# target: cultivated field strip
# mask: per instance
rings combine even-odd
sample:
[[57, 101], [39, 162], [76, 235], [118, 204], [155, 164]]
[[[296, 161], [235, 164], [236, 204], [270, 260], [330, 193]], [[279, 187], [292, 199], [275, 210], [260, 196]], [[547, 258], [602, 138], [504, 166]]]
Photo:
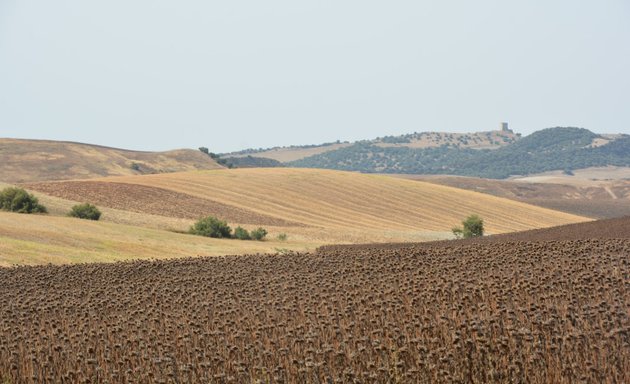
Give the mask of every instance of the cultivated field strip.
[[319, 251], [325, 252], [334, 251], [366, 249], [394, 249], [419, 248], [452, 247], [476, 244], [487, 244], [524, 241], [549, 241], [595, 239], [630, 239], [630, 216], [607, 219], [532, 230], [466, 239], [439, 241], [433, 241], [420, 243], [416, 242], [371, 243], [359, 244], [342, 244], [326, 245], [319, 247]]
[[215, 215], [231, 222], [247, 224], [282, 226], [303, 226], [297, 223], [292, 223], [285, 220], [254, 212], [241, 208], [217, 202], [207, 198], [201, 198], [165, 189], [136, 184], [118, 183], [108, 183], [96, 181], [67, 181], [63, 182], [49, 182], [26, 184], [26, 188], [64, 199], [78, 201], [87, 201], [100, 206], [139, 213], [156, 214], [163, 216], [190, 219], [197, 219], [209, 215]]
[[429, 248], [385, 249], [334, 249], [312, 254], [260, 255], [62, 266], [24, 267], [0, 270], [0, 383], [130, 383], [378, 383], [397, 382], [420, 383], [630, 383], [630, 239], [531, 242], [510, 242]]
[[470, 213], [477, 213], [486, 219], [487, 229], [493, 233], [499, 233], [560, 225], [588, 220], [581, 217], [546, 209], [488, 195], [449, 187], [381, 176], [324, 170], [275, 168], [271, 169], [245, 169], [193, 172], [99, 179], [103, 181], [130, 183], [162, 188], [202, 198], [208, 198], [221, 203], [276, 217], [310, 226], [328, 228], [375, 229], [387, 228], [401, 231], [448, 231]]

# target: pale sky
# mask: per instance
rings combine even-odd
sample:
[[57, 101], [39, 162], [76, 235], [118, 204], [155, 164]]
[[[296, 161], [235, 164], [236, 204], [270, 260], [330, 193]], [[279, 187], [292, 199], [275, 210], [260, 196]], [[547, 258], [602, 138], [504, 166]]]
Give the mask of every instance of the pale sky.
[[47, 0], [0, 0], [0, 136], [78, 141], [133, 149], [159, 150], [205, 146], [216, 152], [280, 145], [311, 144], [337, 140], [354, 140], [419, 131], [465, 132], [496, 129], [501, 121], [509, 121], [510, 127], [525, 134], [551, 126], [580, 126], [599, 133], [630, 133], [630, 0], [361, 1], [269, 1]]

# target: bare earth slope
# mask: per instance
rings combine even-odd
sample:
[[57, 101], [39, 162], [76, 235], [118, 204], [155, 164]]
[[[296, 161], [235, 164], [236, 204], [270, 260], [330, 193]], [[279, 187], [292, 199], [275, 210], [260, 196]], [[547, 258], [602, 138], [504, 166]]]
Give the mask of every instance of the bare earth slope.
[[15, 183], [54, 180], [83, 179], [115, 175], [126, 175], [183, 171], [207, 169], [223, 168], [208, 156], [196, 150], [185, 149], [162, 152], [149, 152], [133, 151], [80, 143], [42, 140], [0, 139], [0, 182]]
[[28, 189], [69, 200], [78, 201], [88, 201], [93, 204], [106, 207], [140, 213], [155, 214], [162, 216], [189, 219], [196, 219], [210, 215], [216, 216], [228, 221], [244, 224], [249, 224], [283, 226], [300, 226], [299, 224], [218, 202], [208, 198], [202, 198], [166, 189], [136, 184], [95, 181], [65, 181], [63, 182], [49, 182], [29, 184], [25, 185]]
[[396, 175], [398, 177], [417, 180], [490, 194], [548, 208], [578, 215], [596, 218], [612, 218], [630, 214], [630, 180], [620, 179], [602, 179], [580, 178], [577, 170], [575, 177], [557, 175], [552, 179], [532, 178], [509, 180], [499, 180], [453, 176]]
[[559, 225], [588, 220], [582, 217], [550, 210], [488, 195], [448, 187], [381, 176], [327, 170], [276, 168], [263, 169], [259, 168], [194, 172], [106, 178], [98, 181], [133, 184], [161, 188], [201, 198], [208, 198], [221, 203], [308, 226], [344, 230], [350, 229], [374, 231], [380, 233], [395, 231], [412, 233], [422, 232], [447, 233], [467, 215], [476, 213], [487, 219], [487, 228], [492, 233], [500, 233]]

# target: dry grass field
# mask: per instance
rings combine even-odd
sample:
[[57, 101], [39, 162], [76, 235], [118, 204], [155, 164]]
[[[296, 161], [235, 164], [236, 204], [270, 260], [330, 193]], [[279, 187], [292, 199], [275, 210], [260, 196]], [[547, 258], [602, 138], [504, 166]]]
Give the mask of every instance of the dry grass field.
[[472, 192], [420, 183], [416, 183], [374, 175], [325, 170], [271, 168], [273, 169], [244, 169], [178, 173], [137, 177], [118, 177], [99, 180], [113, 182], [123, 181], [132, 184], [155, 186], [204, 198], [210, 198], [219, 202], [315, 227], [370, 229], [387, 229], [417, 231], [447, 231], [469, 213], [475, 212], [487, 218], [488, 230], [493, 233], [507, 232], [584, 221], [582, 218]]
[[163, 152], [147, 152], [119, 149], [79, 143], [43, 140], [0, 139], [0, 182], [16, 183], [49, 180], [81, 179], [114, 175], [125, 175], [183, 171], [202, 169], [215, 169], [223, 168], [208, 156], [196, 150], [186, 149]]
[[268, 240], [263, 242], [226, 239], [213, 239], [161, 230], [101, 221], [97, 222], [64, 217], [41, 215], [25, 215], [0, 211], [0, 267], [15, 265], [69, 264], [93, 262], [110, 262], [139, 259], [159, 259], [198, 256], [214, 256], [232, 254], [276, 252], [280, 249], [303, 250], [313, 249], [320, 243], [312, 242], [307, 243], [291, 238], [285, 241], [275, 240], [276, 232], [271, 232]]
[[626, 383], [630, 381], [630, 297], [628, 289], [630, 239], [588, 239], [589, 228], [585, 228], [580, 240], [550, 241], [508, 241], [489, 244], [455, 243], [451, 246], [420, 246], [408, 248], [333, 248], [309, 254], [261, 255], [77, 265], [0, 268], [0, 383], [118, 383], [139, 382], [176, 383]]
[[[236, 222], [256, 223], [260, 220], [282, 220], [278, 225], [295, 234], [304, 233], [304, 227], [321, 230], [333, 236], [328, 242], [346, 242], [345, 233], [364, 231], [364, 241], [391, 241], [397, 236], [402, 240], [409, 240], [416, 236], [442, 238], [468, 214], [477, 213], [485, 219], [489, 233], [500, 233], [559, 225], [587, 220], [585, 218], [478, 193], [427, 183], [422, 183], [382, 176], [325, 170], [278, 168], [263, 169], [262, 168], [190, 172], [137, 176], [100, 178], [89, 181], [79, 181], [31, 184], [27, 187], [47, 194], [74, 200], [87, 196], [105, 206], [122, 210], [138, 208], [131, 198], [111, 199], [107, 196], [141, 196], [144, 189], [160, 190], [165, 194], [182, 194], [188, 196], [181, 201], [189, 199], [208, 200], [206, 205], [199, 203], [199, 215], [222, 213], [211, 208], [213, 204], [252, 214], [250, 218], [242, 218]], [[176, 215], [166, 204], [156, 206], [151, 200], [151, 194], [147, 194], [144, 204], [151, 207], [149, 213], [168, 216]]]
[[[205, 171], [25, 184], [50, 211], [50, 216], [65, 216], [73, 205], [87, 201], [95, 204], [104, 212], [99, 224], [59, 217], [36, 216], [28, 217], [5, 213], [0, 220], [0, 233], [3, 243], [0, 254], [0, 265], [112, 261], [137, 258], [166, 257], [274, 252], [279, 249], [302, 251], [328, 244], [350, 244], [374, 242], [419, 242], [452, 238], [450, 229], [471, 213], [477, 213], [484, 217], [488, 233], [503, 233], [580, 222], [588, 219], [469, 191], [382, 176], [333, 171], [276, 168]], [[177, 233], [186, 231], [198, 217], [213, 215], [227, 220], [233, 228], [240, 225], [251, 230], [261, 225], [269, 231], [268, 240], [262, 243], [248, 241], [204, 239]], [[285, 233], [289, 241], [277, 241], [277, 235]]]

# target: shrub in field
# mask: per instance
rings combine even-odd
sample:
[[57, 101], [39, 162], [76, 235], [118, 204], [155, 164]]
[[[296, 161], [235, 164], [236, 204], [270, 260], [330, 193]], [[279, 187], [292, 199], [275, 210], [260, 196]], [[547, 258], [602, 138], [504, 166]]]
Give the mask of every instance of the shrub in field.
[[256, 240], [263, 240], [268, 233], [264, 228], [260, 227], [252, 231], [251, 232], [251, 237]]
[[458, 238], [467, 238], [478, 237], [483, 236], [484, 230], [483, 219], [477, 215], [473, 214], [466, 218], [462, 223], [463, 227], [456, 227], [452, 229], [453, 234]]
[[231, 237], [231, 229], [226, 222], [212, 216], [208, 216], [199, 220], [190, 228], [189, 232], [192, 234], [209, 237], [216, 238], [227, 238]]
[[241, 240], [251, 240], [251, 237], [249, 232], [245, 229], [239, 226], [234, 230], [234, 237]]
[[22, 213], [47, 213], [47, 208], [39, 204], [38, 199], [21, 188], [11, 187], [3, 189], [0, 193], [0, 210]]
[[288, 237], [286, 233], [280, 233], [277, 237], [278, 240], [281, 241], [286, 241]]
[[82, 219], [93, 220], [99, 220], [101, 216], [101, 211], [95, 206], [88, 203], [84, 203], [73, 206], [71, 210], [68, 214], [68, 216]]

